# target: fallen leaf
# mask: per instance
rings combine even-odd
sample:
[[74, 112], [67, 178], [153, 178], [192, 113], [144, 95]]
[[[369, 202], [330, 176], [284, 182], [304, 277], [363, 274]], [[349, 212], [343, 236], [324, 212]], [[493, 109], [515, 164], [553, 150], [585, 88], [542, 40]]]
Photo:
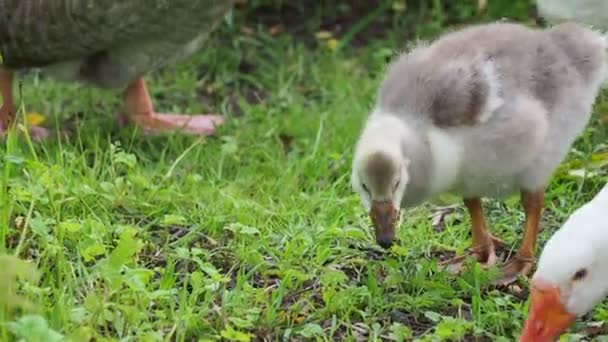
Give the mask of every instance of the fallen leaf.
[[404, 0], [395, 0], [394, 2], [393, 0], [392, 9], [396, 12], [404, 12], [406, 9], [406, 1]]
[[39, 126], [46, 121], [46, 117], [43, 115], [39, 113], [31, 112], [32, 113], [27, 113], [25, 116], [25, 120], [28, 126]]
[[445, 217], [449, 214], [453, 212], [459, 205], [450, 205], [452, 206], [437, 207], [434, 212], [431, 216], [431, 220], [434, 231], [439, 232], [443, 231], [445, 228]]
[[362, 341], [368, 341], [369, 331], [368, 327], [364, 324], [359, 322], [352, 325], [351, 328], [352, 328], [354, 337], [357, 342]]
[[603, 322], [595, 321], [597, 322], [591, 322], [586, 325], [588, 326], [583, 329], [584, 334], [588, 337], [594, 337], [599, 335], [603, 335], [607, 333], [608, 333], [608, 326]]
[[332, 51], [334, 51], [338, 48], [338, 44], [339, 44], [338, 40], [334, 38], [329, 38], [325, 43], [328, 48]]
[[17, 216], [15, 219], [15, 225], [18, 230], [23, 230], [25, 226], [26, 222], [26, 218], [22, 216]]
[[588, 179], [593, 178], [600, 175], [600, 173], [583, 169], [578, 169], [574, 170], [571, 170], [567, 173], [571, 176], [582, 178], [586, 178]]
[[524, 289], [523, 287], [516, 283], [514, 283], [507, 286], [507, 292], [514, 296], [515, 297], [520, 299], [525, 300], [528, 294]]
[[269, 33], [270, 35], [274, 36], [282, 32], [282, 28], [281, 25], [275, 25], [269, 28]]
[[323, 40], [327, 40], [328, 39], [333, 38], [333, 36], [332, 32], [324, 30], [320, 31], [318, 31], [315, 35], [317, 39]]
[[250, 36], [254, 36], [255, 34], [255, 30], [249, 27], [244, 26], [242, 27], [241, 28], [241, 32], [246, 35]]
[[469, 255], [463, 255], [463, 256], [442, 261], [438, 264], [439, 268], [439, 269], [444, 270], [450, 274], [456, 275], [462, 273], [465, 268], [468, 256]]

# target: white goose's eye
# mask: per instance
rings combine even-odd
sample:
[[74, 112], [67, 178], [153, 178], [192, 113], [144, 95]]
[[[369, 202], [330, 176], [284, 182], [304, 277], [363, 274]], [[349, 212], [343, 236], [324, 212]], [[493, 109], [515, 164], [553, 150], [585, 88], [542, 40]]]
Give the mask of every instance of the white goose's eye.
[[398, 179], [395, 183], [393, 187], [393, 192], [395, 192], [400, 184], [400, 180]]
[[572, 280], [575, 281], [579, 281], [583, 279], [587, 276], [588, 272], [587, 269], [583, 268], [582, 268], [577, 271], [576, 271], [572, 277]]

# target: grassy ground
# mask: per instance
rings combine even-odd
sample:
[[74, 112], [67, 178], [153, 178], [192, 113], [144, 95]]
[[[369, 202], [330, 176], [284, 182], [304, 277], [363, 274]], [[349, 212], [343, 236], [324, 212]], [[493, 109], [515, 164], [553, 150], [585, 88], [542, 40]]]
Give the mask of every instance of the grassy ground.
[[[474, 266], [458, 278], [437, 270], [436, 259], [464, 251], [469, 245], [469, 219], [458, 200], [448, 197], [408, 211], [398, 232], [398, 243], [387, 253], [376, 247], [368, 218], [348, 185], [352, 148], [375, 93], [387, 61], [413, 37], [429, 38], [465, 23], [507, 17], [534, 25], [528, 1], [494, 1], [485, 16], [477, 16], [474, 2], [409, 1], [404, 13], [396, 6], [358, 8], [325, 4], [282, 8], [282, 19], [278, 17], [278, 7], [263, 1], [250, 1], [250, 8], [236, 11], [232, 25], [225, 24], [209, 43], [208, 48], [180, 65], [173, 65], [151, 76], [150, 84], [158, 109], [168, 111], [220, 111], [230, 118], [217, 137], [204, 140], [181, 136], [148, 137], [131, 127], [119, 128], [111, 117], [121, 103], [116, 93], [56, 83], [32, 74], [22, 79], [24, 109], [39, 112], [71, 133], [71, 138], [32, 144], [9, 139], [0, 153], [3, 189], [0, 200], [0, 235], [1, 243], [0, 272], [0, 340], [140, 341], [253, 340], [463, 340], [512, 341], [519, 333], [527, 308], [526, 282], [504, 289], [489, 288], [488, 275]], [[597, 114], [585, 134], [578, 141], [548, 190], [541, 244], [573, 210], [592, 197], [606, 179], [601, 167], [606, 147], [604, 129]], [[502, 202], [488, 200], [485, 204], [493, 232], [518, 247], [523, 215], [516, 197]], [[574, 327], [570, 340], [593, 336], [602, 341], [603, 326], [592, 323], [608, 320], [607, 306], [601, 306]], [[436, 225], [430, 219], [439, 205], [458, 204]], [[599, 99], [597, 113], [603, 112], [608, 102]]]

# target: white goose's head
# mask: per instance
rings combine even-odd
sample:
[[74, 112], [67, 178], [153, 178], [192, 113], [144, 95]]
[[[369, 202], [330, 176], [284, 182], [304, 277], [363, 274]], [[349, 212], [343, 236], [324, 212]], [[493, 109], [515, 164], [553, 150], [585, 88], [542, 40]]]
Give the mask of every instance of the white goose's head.
[[531, 300], [530, 311], [520, 341], [524, 342], [533, 341], [554, 341], [573, 324], [577, 317], [585, 314], [608, 295], [608, 274], [605, 270], [608, 264], [608, 186], [598, 196], [572, 214], [561, 229], [556, 232], [547, 243], [540, 257], [537, 269], [531, 280]]
[[409, 159], [404, 156], [401, 144], [404, 128], [400, 120], [391, 116], [386, 115], [370, 118], [357, 144], [354, 155], [351, 179], [353, 189], [359, 194], [363, 206], [369, 213], [376, 231], [376, 242], [384, 248], [390, 247], [395, 235], [395, 228], [401, 203], [410, 179], [408, 171]]

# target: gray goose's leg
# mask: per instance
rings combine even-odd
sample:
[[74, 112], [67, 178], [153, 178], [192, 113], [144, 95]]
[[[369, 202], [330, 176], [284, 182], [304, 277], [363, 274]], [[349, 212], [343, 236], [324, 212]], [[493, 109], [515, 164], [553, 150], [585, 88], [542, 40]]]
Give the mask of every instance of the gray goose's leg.
[[[16, 113], [16, 109], [14, 105], [12, 88], [13, 82], [13, 72], [10, 70], [0, 66], [0, 94], [2, 98], [2, 105], [0, 108], [0, 136], [4, 136], [15, 119]], [[41, 140], [47, 138], [50, 134], [49, 130], [43, 127], [37, 126], [28, 127], [30, 137], [35, 140]]]
[[224, 122], [223, 117], [216, 115], [193, 115], [167, 114], [155, 112], [150, 96], [145, 83], [144, 79], [140, 77], [128, 86], [124, 92], [124, 96], [125, 108], [132, 121], [143, 128], [146, 132], [160, 132], [181, 131], [189, 134], [205, 136], [215, 133], [216, 127]]
[[12, 84], [13, 76], [12, 72], [4, 68], [0, 67], [0, 94], [2, 98], [2, 105], [0, 108], [0, 132], [3, 133], [7, 130], [14, 119], [15, 114], [14, 110], [12, 88]]

